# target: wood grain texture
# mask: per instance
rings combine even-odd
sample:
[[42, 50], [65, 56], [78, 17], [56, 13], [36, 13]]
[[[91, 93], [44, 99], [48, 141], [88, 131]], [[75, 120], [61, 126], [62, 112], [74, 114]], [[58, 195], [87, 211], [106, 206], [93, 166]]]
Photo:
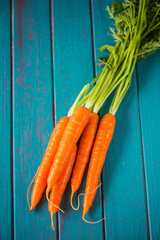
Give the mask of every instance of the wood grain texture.
[[[53, 29], [54, 64], [54, 79], [55, 101], [55, 116], [57, 122], [62, 116], [66, 115], [70, 107], [73, 103], [77, 95], [83, 86], [85, 84], [89, 82], [93, 79], [93, 72], [92, 39], [90, 15], [90, 2], [85, 0], [81, 1], [73, 0], [66, 1], [62, 0], [63, 1], [53, 1], [53, 11], [52, 15]], [[82, 219], [82, 211], [83, 197], [81, 197], [80, 210], [76, 211], [72, 210], [70, 203], [71, 188], [69, 183], [63, 198], [61, 206], [66, 213], [65, 215], [59, 213], [59, 239], [103, 239], [103, 224], [102, 222], [96, 225], [87, 224]], [[102, 218], [101, 205], [101, 197], [98, 190], [95, 202], [90, 212], [87, 217], [90, 221], [95, 221]], [[84, 192], [86, 175], [85, 176], [82, 185], [78, 192], [79, 193]], [[77, 196], [76, 194], [74, 204], [77, 204]]]
[[0, 154], [1, 158], [0, 163], [0, 205], [1, 209], [0, 218], [0, 238], [4, 240], [11, 239], [12, 233], [12, 194], [11, 169], [12, 165], [11, 164], [12, 160], [11, 147], [11, 138], [12, 140], [11, 131], [12, 131], [11, 126], [11, 93], [10, 62], [10, 1], [6, 0], [2, 0], [0, 3], [0, 136]]
[[[136, 80], [135, 73], [132, 80], [132, 84], [116, 115], [116, 123], [114, 135], [107, 156], [103, 171], [103, 194], [105, 225], [105, 239], [147, 239], [147, 230], [145, 198], [145, 191], [143, 185], [143, 169], [141, 163], [141, 158], [140, 135], [138, 121], [138, 112], [137, 95]], [[107, 35], [109, 33], [109, 29], [112, 25], [112, 22], [105, 10], [108, 3], [110, 6], [113, 1], [105, 1], [103, 0], [99, 1], [93, 0], [92, 4], [93, 20], [94, 43], [95, 49], [95, 61], [97, 56], [102, 56], [106, 53], [100, 53], [98, 49], [101, 46], [105, 44], [113, 44], [113, 40], [112, 37]], [[108, 112], [111, 101], [111, 97], [103, 108], [100, 114], [101, 116]], [[99, 67], [95, 69], [97, 73], [100, 69]]]
[[160, 73], [159, 69], [160, 57], [160, 52], [158, 51], [153, 55], [148, 57], [147, 59], [139, 61], [137, 71], [138, 76], [139, 98], [140, 113], [142, 136], [142, 143], [144, 156], [144, 163], [146, 179], [147, 196], [148, 204], [148, 210], [150, 226], [150, 235], [152, 239], [160, 239], [160, 186], [159, 187], [160, 178], [160, 124], [159, 120], [160, 116]]
[[[105, 11], [106, 5], [114, 1], [110, 0], [60, 0], [0, 0], [0, 7], [0, 134], [0, 152], [1, 156], [0, 167], [0, 204], [1, 208], [0, 221], [0, 239], [15, 239], [19, 240], [38, 239], [96, 239], [119, 240], [123, 239], [135, 240], [160, 239], [160, 192], [159, 188], [160, 176], [160, 140], [159, 136], [160, 128], [159, 120], [160, 112], [160, 100], [159, 96], [160, 88], [160, 75], [159, 71], [160, 51], [144, 60], [139, 60], [136, 74], [134, 73], [131, 86], [116, 115], [116, 126], [114, 136], [108, 152], [101, 179], [103, 185], [98, 191], [92, 208], [86, 218], [91, 221], [95, 221], [105, 217], [105, 221], [95, 225], [87, 224], [81, 220], [82, 212], [83, 197], [81, 197], [80, 211], [73, 211], [69, 202], [71, 190], [69, 182], [63, 198], [61, 207], [67, 214], [58, 213], [54, 220], [56, 232], [51, 231], [50, 216], [45, 195], [35, 211], [30, 214], [27, 203], [27, 189], [41, 161], [54, 125], [62, 116], [66, 115], [82, 87], [93, 79], [94, 72], [98, 73], [101, 68], [95, 66], [98, 57], [103, 55], [98, 48], [104, 44], [112, 44], [112, 37], [108, 35], [112, 22]], [[100, 116], [108, 112], [111, 96], [101, 111]], [[85, 187], [86, 171], [82, 185], [78, 193], [84, 192]], [[77, 195], [75, 195], [74, 204], [77, 205]], [[12, 50], [10, 47], [12, 39]]]
[[50, 29], [50, 16], [49, 1], [43, 0], [28, 1], [16, 0], [13, 3], [13, 14], [12, 18], [13, 28], [13, 82], [13, 139], [14, 193], [14, 239], [56, 239], [56, 234], [51, 229], [50, 215], [48, 209], [47, 202], [45, 196], [43, 198], [37, 209], [31, 213], [29, 210], [27, 203], [27, 189], [41, 161], [48, 143], [49, 138], [53, 128], [52, 91], [51, 52]]

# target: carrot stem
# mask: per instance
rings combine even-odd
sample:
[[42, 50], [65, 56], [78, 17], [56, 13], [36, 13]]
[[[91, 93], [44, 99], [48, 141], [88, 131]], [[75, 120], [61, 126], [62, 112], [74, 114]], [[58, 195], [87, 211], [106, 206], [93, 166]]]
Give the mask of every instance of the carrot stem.
[[82, 96], [88, 92], [90, 86], [89, 85], [88, 83], [87, 85], [85, 85], [77, 97], [74, 103], [70, 109], [68, 113], [68, 116], [71, 117], [74, 111], [75, 112], [77, 108], [77, 105]]

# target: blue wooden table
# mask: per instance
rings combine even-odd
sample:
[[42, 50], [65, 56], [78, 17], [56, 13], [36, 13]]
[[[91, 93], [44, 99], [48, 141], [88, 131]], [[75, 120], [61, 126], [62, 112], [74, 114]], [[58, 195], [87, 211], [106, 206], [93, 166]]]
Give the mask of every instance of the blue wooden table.
[[[0, 0], [0, 154], [1, 158], [0, 163], [0, 239], [6, 240], [13, 239], [21, 240], [30, 239], [74, 239], [109, 240], [114, 239], [133, 240], [160, 239], [160, 106], [160, 51], [144, 60], [139, 60], [134, 73], [131, 86], [116, 116], [116, 126], [113, 140], [109, 149], [101, 178], [102, 186], [98, 189], [94, 203], [87, 217], [90, 221], [95, 221], [104, 217], [105, 220], [95, 225], [87, 224], [81, 219], [82, 213], [82, 197], [80, 211], [72, 211], [69, 203], [70, 193], [70, 183], [67, 188], [61, 206], [67, 214], [58, 213], [54, 219], [56, 231], [52, 231], [50, 225], [50, 217], [45, 196], [36, 210], [30, 213], [28, 207], [26, 197], [27, 189], [40, 163], [54, 125], [62, 116], [66, 115], [75, 98], [84, 84], [90, 82], [100, 69], [96, 65], [97, 57], [103, 55], [99, 51], [99, 47], [107, 43], [112, 43], [112, 37], [108, 35], [112, 22], [105, 10], [107, 4], [112, 4], [110, 0], [23, 0]], [[101, 116], [108, 111], [111, 98], [101, 110]], [[86, 175], [79, 191], [84, 192]]]

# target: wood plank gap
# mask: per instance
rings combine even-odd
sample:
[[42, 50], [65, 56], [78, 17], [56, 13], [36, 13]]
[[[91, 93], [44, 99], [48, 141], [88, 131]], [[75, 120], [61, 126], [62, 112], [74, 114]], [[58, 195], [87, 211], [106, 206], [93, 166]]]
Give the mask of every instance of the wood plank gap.
[[91, 30], [92, 45], [92, 54], [93, 58], [92, 56], [93, 66], [93, 74], [95, 78], [96, 73], [95, 62], [96, 62], [96, 58], [95, 45], [95, 40], [94, 42], [95, 37], [95, 33], [93, 25], [93, 15], [94, 17], [93, 13], [94, 9], [93, 8], [93, 0], [91, 0], [89, 1], [90, 5], [90, 16]]
[[[90, 0], [90, 17], [91, 27], [92, 43], [92, 53], [93, 59], [92, 57], [93, 61], [93, 74], [95, 78], [96, 74], [96, 52], [95, 47], [96, 49], [95, 42], [95, 33], [93, 23], [95, 22], [93, 21], [94, 15], [93, 0]], [[100, 182], [102, 183], [100, 193], [101, 191], [101, 202], [102, 200], [101, 206], [102, 214], [102, 218], [104, 218], [104, 193], [103, 188], [104, 190], [103, 185], [103, 170], [100, 177]], [[103, 238], [104, 240], [106, 239], [105, 236], [106, 238], [105, 229], [105, 223], [104, 225], [105, 218], [102, 222], [103, 230]]]
[[103, 236], [104, 240], [107, 240], [107, 235], [105, 231], [105, 223], [104, 208], [104, 192], [103, 177], [103, 171], [102, 169], [101, 178], [101, 183], [102, 181], [101, 189], [102, 203], [101, 207], [102, 205], [102, 215], [104, 219], [103, 222]]
[[10, 114], [11, 118], [11, 174], [11, 209], [12, 209], [11, 216], [11, 234], [12, 240], [14, 240], [14, 177], [13, 160], [13, 46], [12, 48], [13, 40], [13, 0], [10, 0], [10, 82], [11, 80], [10, 89], [11, 95], [10, 99], [11, 103], [11, 110]]
[[151, 231], [150, 214], [149, 201], [148, 192], [148, 188], [146, 178], [146, 171], [145, 164], [144, 149], [142, 133], [141, 122], [141, 117], [139, 103], [139, 97], [138, 80], [138, 76], [137, 63], [135, 69], [136, 77], [136, 82], [135, 87], [136, 85], [137, 104], [138, 118], [139, 131], [140, 145], [141, 157], [142, 175], [143, 182], [144, 188], [144, 194], [145, 200], [144, 198], [146, 213], [146, 221], [147, 237], [148, 239], [152, 239]]
[[51, 67], [52, 65], [51, 71], [51, 75], [52, 79], [51, 77], [52, 89], [52, 102], [53, 118], [53, 127], [55, 127], [55, 121], [56, 123], [55, 116], [55, 111], [54, 96], [54, 88], [55, 90], [54, 83], [54, 51], [53, 38], [54, 30], [53, 32], [54, 26], [53, 11], [53, 0], [50, 0], [49, 4], [50, 10], [50, 30], [51, 46]]
[[[51, 78], [52, 88], [52, 102], [53, 118], [53, 127], [55, 127], [56, 123], [55, 115], [55, 111], [54, 96], [55, 87], [54, 82], [54, 46], [53, 42], [54, 34], [54, 26], [53, 9], [53, 0], [50, 0], [49, 4], [50, 8], [50, 29], [51, 45], [51, 67], [52, 65], [51, 74], [52, 80]], [[57, 212], [55, 217], [56, 221], [56, 228], [55, 233], [56, 231], [56, 238], [57, 240], [59, 239], [59, 235], [58, 220], [58, 214]]]

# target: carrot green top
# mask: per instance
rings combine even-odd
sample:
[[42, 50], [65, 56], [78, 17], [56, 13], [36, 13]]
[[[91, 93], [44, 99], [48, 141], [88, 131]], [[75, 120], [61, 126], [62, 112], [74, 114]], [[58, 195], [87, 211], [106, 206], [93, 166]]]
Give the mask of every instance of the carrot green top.
[[160, 0], [151, 1], [153, 0], [126, 0], [123, 2], [114, 2], [111, 8], [107, 7], [110, 17], [115, 21], [115, 28], [110, 28], [113, 37], [115, 41], [115, 45], [105, 45], [99, 50], [108, 52], [108, 56], [99, 59], [100, 61], [99, 65], [104, 65], [104, 67], [90, 84], [84, 86], [68, 113], [69, 116], [79, 107], [84, 105], [93, 112], [98, 113], [101, 107], [112, 92], [115, 90], [115, 94], [112, 101], [109, 112], [114, 115], [117, 111], [121, 102], [123, 99], [131, 83], [132, 74], [138, 58], [145, 57], [160, 48], [160, 23], [159, 19], [160, 15]]

